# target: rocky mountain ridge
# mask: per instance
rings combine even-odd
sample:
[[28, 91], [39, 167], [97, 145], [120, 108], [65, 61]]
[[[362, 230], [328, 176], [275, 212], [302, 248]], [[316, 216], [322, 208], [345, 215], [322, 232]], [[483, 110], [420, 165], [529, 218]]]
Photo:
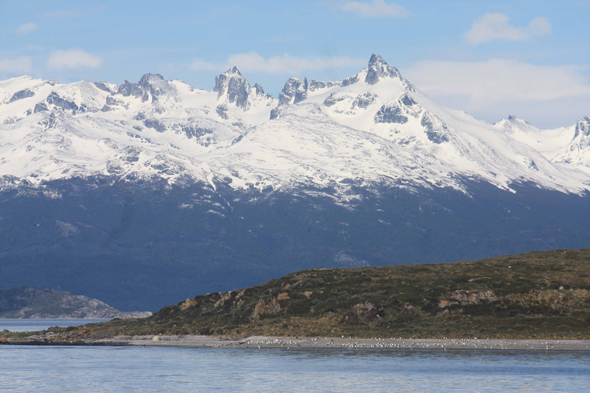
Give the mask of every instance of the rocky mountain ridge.
[[152, 312], [121, 312], [98, 300], [79, 295], [73, 295], [68, 292], [45, 288], [23, 287], [16, 289], [0, 290], [0, 318], [21, 319], [60, 319], [64, 318], [73, 319], [82, 319], [141, 318], [151, 316]]
[[589, 188], [587, 132], [588, 122], [581, 119], [574, 134], [542, 146], [534, 139], [554, 131], [542, 131], [529, 127], [517, 132], [508, 132], [502, 127], [517, 128], [514, 118], [493, 127], [462, 112], [444, 108], [428, 98], [378, 55], [372, 55], [367, 68], [342, 81], [328, 82], [294, 78], [288, 80], [278, 99], [266, 94], [260, 85], [251, 86], [236, 67], [218, 76], [212, 91], [198, 90], [179, 80], [167, 81], [159, 74], [145, 74], [137, 84], [126, 81], [119, 86], [106, 83], [77, 82], [68, 85], [22, 77], [0, 82], [0, 167], [2, 190], [22, 185], [37, 187], [59, 179], [102, 177], [117, 181], [164, 181], [170, 184], [201, 182], [215, 188], [215, 183], [225, 183], [236, 189], [303, 190], [310, 187], [328, 187], [351, 193], [350, 183], [364, 187], [378, 184], [453, 188], [468, 192], [461, 178], [483, 180], [503, 189], [511, 189], [513, 184], [534, 183], [539, 187], [580, 194]]

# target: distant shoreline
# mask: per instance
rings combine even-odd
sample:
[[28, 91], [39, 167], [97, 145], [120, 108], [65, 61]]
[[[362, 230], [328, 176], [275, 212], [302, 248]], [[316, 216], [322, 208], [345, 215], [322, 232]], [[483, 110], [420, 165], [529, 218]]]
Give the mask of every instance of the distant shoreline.
[[0, 340], [0, 344], [9, 345], [43, 345], [104, 346], [178, 347], [191, 348], [236, 348], [331, 349], [397, 350], [474, 350], [478, 351], [485, 350], [502, 351], [506, 350], [547, 351], [590, 351], [590, 340], [548, 340], [536, 339], [532, 340], [520, 339], [427, 339], [401, 338], [383, 338], [363, 339], [336, 337], [280, 337], [256, 336], [239, 339], [224, 337], [193, 335], [179, 336], [120, 336], [95, 340], [69, 340], [61, 338], [53, 340], [51, 335], [42, 335]]
[[113, 319], [114, 318], [108, 318], [86, 317], [82, 318], [78, 317], [45, 317], [41, 318], [31, 317], [16, 318], [12, 317], [6, 317], [0, 316], [0, 321], [3, 320], [23, 321], [30, 320], [38, 321], [47, 320], [100, 320], [109, 321]]

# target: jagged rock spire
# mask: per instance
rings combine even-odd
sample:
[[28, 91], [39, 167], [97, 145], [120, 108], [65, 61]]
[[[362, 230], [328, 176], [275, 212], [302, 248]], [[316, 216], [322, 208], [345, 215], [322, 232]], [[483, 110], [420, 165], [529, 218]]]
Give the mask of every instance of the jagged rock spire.
[[279, 104], [295, 104], [304, 100], [307, 98], [308, 84], [307, 78], [300, 79], [292, 77], [286, 82], [282, 91], [279, 97]]
[[388, 65], [386, 61], [380, 56], [373, 53], [368, 63], [367, 74], [365, 80], [366, 83], [372, 85], [378, 83], [381, 77], [396, 77], [401, 79], [401, 75], [397, 69]]
[[248, 82], [241, 74], [237, 67], [233, 67], [215, 78], [215, 86], [213, 91], [218, 93], [218, 98], [225, 96], [227, 96], [228, 101], [245, 110], [246, 110], [250, 107], [250, 103], [248, 99], [251, 92], [251, 88]]
[[586, 136], [590, 135], [590, 117], [586, 116], [581, 120], [577, 122], [575, 130], [574, 138], [575, 138], [580, 135], [584, 135]]
[[174, 95], [176, 92], [175, 88], [165, 81], [163, 75], [149, 73], [143, 75], [137, 84], [132, 83], [126, 80], [118, 88], [117, 93], [126, 96], [130, 96], [141, 97], [144, 102], [149, 100], [151, 96], [153, 102], [157, 102], [159, 97], [166, 95]]

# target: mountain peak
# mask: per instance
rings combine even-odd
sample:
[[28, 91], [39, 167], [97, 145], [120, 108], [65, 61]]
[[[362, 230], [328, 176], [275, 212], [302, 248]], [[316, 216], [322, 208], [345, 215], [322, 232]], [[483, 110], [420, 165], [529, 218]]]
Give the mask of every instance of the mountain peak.
[[139, 86], [145, 87], [150, 85], [155, 82], [164, 81], [164, 77], [160, 74], [156, 74], [148, 73], [149, 74], [144, 74], [140, 79], [138, 83]]
[[283, 89], [279, 96], [279, 104], [295, 104], [304, 100], [307, 98], [308, 86], [308, 82], [307, 78], [299, 79], [300, 78], [291, 77], [285, 84]]
[[228, 101], [245, 110], [249, 109], [250, 103], [248, 99], [251, 92], [251, 88], [249, 83], [241, 74], [237, 67], [233, 67], [215, 78], [215, 86], [213, 91], [218, 93], [218, 98], [220, 98], [227, 95]]
[[516, 122], [524, 123], [525, 124], [529, 124], [528, 121], [521, 119], [516, 116], [512, 114], [509, 114], [507, 121]]
[[157, 102], [159, 97], [167, 95], [172, 96], [176, 94], [175, 88], [165, 81], [163, 75], [149, 73], [143, 75], [137, 84], [132, 83], [126, 80], [118, 88], [116, 94], [121, 94], [124, 96], [130, 96], [141, 97], [142, 101], [145, 102], [150, 100], [150, 94], [152, 102]]
[[242, 76], [242, 75], [239, 70], [236, 66], [233, 66], [233, 67], [225, 72], [225, 74], [236, 75]]
[[582, 119], [582, 120], [578, 121], [576, 125], [574, 137], [575, 138], [580, 135], [584, 135], [585, 136], [590, 135], [590, 117], [586, 116]]
[[378, 64], [383, 64], [387, 65], [387, 63], [381, 56], [374, 53], [373, 53], [370, 58], [369, 63], [369, 68], [371, 65]]
[[365, 80], [367, 84], [373, 85], [379, 82], [380, 78], [396, 78], [396, 77], [401, 79], [401, 75], [397, 69], [389, 65], [380, 55], [372, 54], [368, 64], [367, 73]]

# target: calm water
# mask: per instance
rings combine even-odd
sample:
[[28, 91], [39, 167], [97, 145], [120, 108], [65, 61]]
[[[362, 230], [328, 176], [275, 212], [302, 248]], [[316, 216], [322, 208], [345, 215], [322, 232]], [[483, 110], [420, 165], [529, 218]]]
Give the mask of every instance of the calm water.
[[356, 392], [486, 392], [509, 391], [542, 392], [588, 392], [590, 388], [590, 353], [511, 352], [339, 350], [236, 349], [109, 347], [58, 347], [0, 346], [0, 390], [19, 392], [79, 392]]
[[0, 319], [0, 331], [6, 329], [12, 332], [33, 331], [45, 330], [53, 326], [65, 327], [72, 326], [77, 326], [89, 323], [108, 321], [110, 319]]

